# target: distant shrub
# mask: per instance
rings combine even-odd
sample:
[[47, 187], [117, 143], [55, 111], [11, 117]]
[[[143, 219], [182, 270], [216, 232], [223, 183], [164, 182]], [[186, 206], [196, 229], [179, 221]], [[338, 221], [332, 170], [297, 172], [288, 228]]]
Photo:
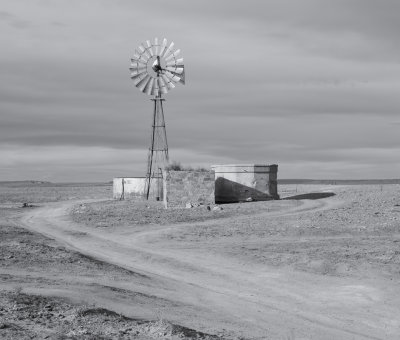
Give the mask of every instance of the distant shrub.
[[170, 164], [165, 167], [167, 169], [165, 170], [182, 171], [199, 171], [204, 172], [208, 171], [206, 168], [202, 167], [193, 168], [192, 166], [183, 166], [180, 162], [174, 161], [173, 160]]
[[209, 171], [209, 169], [202, 167], [198, 167], [194, 170], [196, 171], [205, 172]]
[[165, 167], [168, 170], [180, 171], [184, 170], [183, 167], [180, 162], [174, 161], [172, 162]]

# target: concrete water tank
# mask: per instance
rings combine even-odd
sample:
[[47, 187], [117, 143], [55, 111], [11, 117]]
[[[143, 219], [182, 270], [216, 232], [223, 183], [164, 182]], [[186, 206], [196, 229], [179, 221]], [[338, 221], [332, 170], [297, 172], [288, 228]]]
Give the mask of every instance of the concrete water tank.
[[277, 184], [277, 175], [278, 165], [274, 164], [270, 165], [250, 164], [238, 165], [233, 164], [229, 165], [213, 165], [212, 168], [215, 172], [215, 203], [231, 203], [245, 201], [258, 201], [279, 199]]

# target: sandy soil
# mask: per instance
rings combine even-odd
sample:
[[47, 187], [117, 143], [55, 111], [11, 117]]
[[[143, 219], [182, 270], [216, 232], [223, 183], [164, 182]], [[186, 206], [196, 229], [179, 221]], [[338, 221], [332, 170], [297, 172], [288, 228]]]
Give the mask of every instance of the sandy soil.
[[[1, 286], [8, 310], [0, 310], [5, 327], [0, 326], [0, 333], [12, 329], [32, 329], [39, 324], [34, 320], [31, 327], [26, 313], [17, 311], [25, 306], [14, 302], [15, 296], [67, 299], [53, 303], [61, 306], [54, 319], [53, 326], [45, 326], [55, 335], [68, 334], [58, 314], [73, 314], [76, 321], [69, 326], [82, 337], [96, 330], [111, 338], [118, 338], [120, 329], [133, 328], [127, 337], [193, 337], [214, 335], [222, 338], [303, 339], [397, 339], [400, 332], [400, 232], [400, 185], [354, 186], [287, 186], [280, 187], [282, 197], [304, 193], [334, 191], [337, 195], [317, 200], [290, 200], [224, 205], [222, 210], [208, 210], [204, 207], [166, 211], [155, 205], [135, 202], [95, 201], [63, 201], [44, 204], [37, 208], [3, 212], [1, 235], [9, 235], [7, 240], [2, 237]], [[77, 331], [87, 323], [87, 314], [81, 310], [94, 310], [91, 321], [102, 325], [102, 315], [111, 320], [108, 333], [101, 327], [86, 328], [82, 334]], [[172, 334], [179, 325], [195, 330]], [[35, 304], [44, 313], [47, 303], [40, 300]], [[165, 333], [151, 331], [160, 324], [165, 325]], [[142, 326], [136, 319], [142, 320], [150, 331], [139, 333]], [[104, 312], [103, 308], [124, 316], [119, 322], [116, 314]], [[28, 237], [18, 226], [31, 230]]]

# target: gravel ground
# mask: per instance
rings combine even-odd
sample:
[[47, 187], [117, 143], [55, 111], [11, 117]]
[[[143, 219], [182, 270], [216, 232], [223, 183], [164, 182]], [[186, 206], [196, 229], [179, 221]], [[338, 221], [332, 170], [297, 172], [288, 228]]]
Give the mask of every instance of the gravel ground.
[[172, 339], [221, 339], [217, 336], [213, 336], [198, 332], [179, 326], [174, 325], [164, 320], [150, 321], [136, 320], [128, 318], [106, 309], [89, 306], [72, 304], [66, 300], [41, 296], [24, 294], [17, 289], [10, 292], [0, 291], [0, 335], [1, 339], [76, 339]]
[[160, 202], [131, 200], [121, 201], [106, 201], [75, 205], [71, 212], [72, 219], [77, 223], [82, 223], [88, 226], [97, 227], [131, 226], [138, 225], [167, 225], [181, 223], [201, 222], [210, 220], [214, 220], [243, 215], [253, 215], [261, 211], [270, 212], [281, 210], [296, 206], [296, 203], [292, 201], [274, 201], [262, 202], [240, 203], [219, 205], [201, 206], [190, 208], [181, 208], [165, 209]]
[[321, 200], [330, 203], [332, 207], [319, 211], [312, 211], [290, 216], [265, 217], [256, 214], [229, 220], [226, 224], [211, 223], [206, 226], [196, 225], [174, 232], [166, 233], [163, 237], [176, 241], [177, 246], [186, 242], [196, 242], [203, 246], [209, 247], [211, 251], [228, 254], [244, 261], [254, 262], [312, 272], [317, 274], [341, 276], [346, 275], [368, 276], [383, 275], [388, 278], [399, 277], [400, 271], [400, 185], [395, 185], [378, 186], [352, 186], [331, 188], [337, 195]]
[[[24, 339], [161, 339], [222, 339], [218, 336], [210, 335], [172, 324], [160, 318], [156, 320], [134, 320], [101, 307], [72, 302], [67, 299], [25, 293], [24, 291], [37, 287], [41, 289], [69, 286], [74, 289], [65, 277], [74, 277], [83, 275], [92, 279], [86, 283], [93, 286], [93, 282], [101, 282], [101, 278], [106, 276], [120, 282], [132, 280], [141, 275], [109, 264], [92, 259], [68, 249], [58, 244], [53, 240], [12, 225], [2, 223], [0, 227], [0, 302], [0, 338], [5, 340]], [[124, 291], [124, 296], [137, 293], [129, 291]], [[107, 287], [114, 292], [119, 292], [117, 288]], [[147, 281], [145, 276], [139, 279]]]
[[[174, 243], [176, 247], [188, 247], [195, 243], [197, 248], [207, 248], [212, 252], [238, 258], [243, 261], [260, 263], [326, 275], [344, 276], [353, 275], [361, 276], [376, 275], [371, 272], [390, 277], [400, 275], [400, 185], [353, 185], [349, 186], [333, 185], [328, 186], [312, 185], [281, 185], [280, 190], [281, 196], [288, 199], [278, 201], [256, 202], [219, 205], [224, 210], [209, 211], [203, 207], [164, 210], [160, 204], [154, 202], [128, 201], [106, 201], [75, 206], [71, 213], [73, 221], [95, 227], [115, 228], [147, 225], [151, 226], [181, 224], [181, 228], [169, 229], [158, 237], [159, 242], [166, 240]], [[334, 193], [334, 196], [321, 199], [321, 202], [329, 202], [332, 206], [328, 209], [306, 212], [299, 214], [267, 217], [264, 213], [284, 211], [290, 208], [300, 208], [310, 197], [317, 198], [316, 193]], [[185, 227], [185, 222], [192, 224]]]
[[2, 223], [0, 226], [0, 267], [3, 269], [17, 268], [19, 270], [27, 270], [32, 273], [45, 271], [48, 273], [84, 273], [87, 275], [101, 276], [106, 274], [115, 276], [120, 275], [134, 276], [135, 274], [124, 269], [102, 262], [90, 258], [74, 251], [68, 249], [51, 239], [15, 226], [13, 223]]

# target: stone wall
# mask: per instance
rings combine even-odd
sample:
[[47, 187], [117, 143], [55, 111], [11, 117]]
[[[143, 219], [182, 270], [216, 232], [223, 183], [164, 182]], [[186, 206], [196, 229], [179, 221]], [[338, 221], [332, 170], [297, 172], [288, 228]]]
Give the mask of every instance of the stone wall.
[[165, 207], [185, 207], [189, 202], [195, 206], [199, 204], [214, 204], [214, 183], [215, 179], [213, 171], [184, 171], [164, 170], [163, 174], [164, 182], [164, 189], [163, 187], [164, 198], [163, 198]]

